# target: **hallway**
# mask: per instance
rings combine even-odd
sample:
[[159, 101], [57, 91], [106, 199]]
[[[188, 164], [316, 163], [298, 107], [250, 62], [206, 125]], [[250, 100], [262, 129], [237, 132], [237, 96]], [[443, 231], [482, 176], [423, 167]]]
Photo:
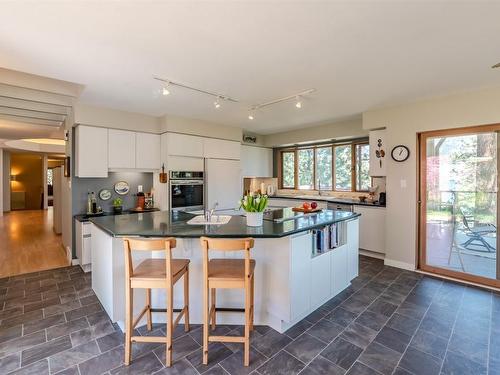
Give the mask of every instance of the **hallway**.
[[62, 246], [61, 237], [53, 232], [52, 225], [52, 218], [53, 212], [51, 207], [47, 210], [10, 211], [0, 218], [0, 278], [15, 275], [40, 271], [54, 268], [67, 266], [68, 262]]

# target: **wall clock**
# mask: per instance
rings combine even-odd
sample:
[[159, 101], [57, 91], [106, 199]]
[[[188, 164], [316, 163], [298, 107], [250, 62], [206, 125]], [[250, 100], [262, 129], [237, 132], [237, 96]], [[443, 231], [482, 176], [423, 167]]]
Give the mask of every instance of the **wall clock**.
[[409, 158], [410, 154], [409, 148], [407, 146], [401, 145], [397, 145], [392, 149], [391, 154], [392, 159], [397, 162], [401, 162], [405, 161]]

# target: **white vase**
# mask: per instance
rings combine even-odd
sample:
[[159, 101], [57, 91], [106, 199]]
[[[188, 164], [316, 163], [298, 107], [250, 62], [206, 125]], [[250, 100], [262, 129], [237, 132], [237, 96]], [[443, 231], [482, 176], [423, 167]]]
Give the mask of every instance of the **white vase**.
[[263, 212], [246, 212], [246, 216], [247, 226], [255, 227], [262, 226], [263, 224]]

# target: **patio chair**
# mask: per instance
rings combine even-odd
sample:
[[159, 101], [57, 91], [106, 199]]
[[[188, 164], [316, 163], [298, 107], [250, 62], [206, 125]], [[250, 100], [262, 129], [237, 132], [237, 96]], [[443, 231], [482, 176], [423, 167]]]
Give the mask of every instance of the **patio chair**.
[[[470, 238], [468, 240], [461, 244], [461, 246], [467, 249], [472, 251], [485, 252], [496, 252], [496, 248], [490, 245], [484, 238], [486, 235], [496, 233], [497, 230], [495, 225], [491, 224], [487, 224], [476, 226], [469, 225], [472, 220], [473, 216], [471, 215], [467, 215], [464, 213], [462, 208], [460, 208], [465, 235]], [[486, 249], [486, 251], [478, 249], [477, 247], [482, 247]], [[476, 248], [470, 247], [475, 246]]]

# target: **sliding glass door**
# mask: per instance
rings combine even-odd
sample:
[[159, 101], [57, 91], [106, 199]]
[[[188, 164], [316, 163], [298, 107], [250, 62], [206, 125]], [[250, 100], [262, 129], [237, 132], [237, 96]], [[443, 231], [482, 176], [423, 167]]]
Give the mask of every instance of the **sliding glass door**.
[[500, 126], [481, 127], [422, 133], [420, 137], [420, 255], [419, 264], [421, 269], [441, 274], [490, 285], [498, 286], [500, 277], [497, 256], [498, 200], [499, 135]]

